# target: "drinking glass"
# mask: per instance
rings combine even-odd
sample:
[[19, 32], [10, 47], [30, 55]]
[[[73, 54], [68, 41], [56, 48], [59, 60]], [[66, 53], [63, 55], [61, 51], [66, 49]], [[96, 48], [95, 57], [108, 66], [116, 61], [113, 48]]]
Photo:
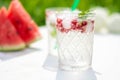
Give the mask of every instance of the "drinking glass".
[[45, 67], [43, 68], [47, 68], [45, 69], [56, 71], [58, 67], [58, 54], [57, 50], [56, 35], [56, 27], [55, 29], [56, 23], [56, 13], [58, 13], [60, 11], [68, 11], [71, 9], [69, 8], [61, 7], [57, 7], [55, 8], [47, 8], [45, 12], [46, 14], [46, 25], [48, 29], [48, 54], [43, 66]]
[[80, 71], [89, 69], [91, 66], [92, 61], [93, 45], [94, 29], [94, 14], [91, 12], [89, 12], [83, 13], [79, 11], [80, 12], [64, 12], [60, 11], [62, 12], [57, 13], [56, 25], [57, 37], [58, 50], [59, 62], [59, 69], [67, 71]]

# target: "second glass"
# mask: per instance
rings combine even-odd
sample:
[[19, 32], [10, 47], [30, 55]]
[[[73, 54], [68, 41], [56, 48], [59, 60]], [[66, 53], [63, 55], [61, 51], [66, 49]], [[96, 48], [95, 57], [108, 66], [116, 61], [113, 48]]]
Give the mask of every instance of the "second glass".
[[47, 8], [45, 12], [46, 16], [46, 25], [48, 29], [48, 55], [45, 61], [43, 66], [45, 66], [43, 67], [49, 70], [56, 71], [58, 67], [58, 54], [57, 50], [56, 35], [56, 27], [55, 29], [56, 23], [56, 13], [60, 11], [68, 11], [71, 9], [67, 8], [58, 7], [56, 8]]

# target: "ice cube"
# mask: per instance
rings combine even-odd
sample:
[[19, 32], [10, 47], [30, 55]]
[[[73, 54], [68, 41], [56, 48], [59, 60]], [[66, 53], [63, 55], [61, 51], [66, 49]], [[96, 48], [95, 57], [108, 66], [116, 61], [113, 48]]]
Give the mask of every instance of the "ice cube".
[[67, 11], [63, 11], [59, 13], [58, 12], [57, 17], [63, 20], [62, 24], [63, 22], [63, 27], [66, 29], [70, 29], [71, 28], [71, 24], [72, 20], [76, 20], [78, 17], [78, 12], [76, 11], [77, 12]]
[[68, 18], [64, 18], [63, 21], [63, 27], [66, 29], [70, 29], [71, 27], [71, 20]]

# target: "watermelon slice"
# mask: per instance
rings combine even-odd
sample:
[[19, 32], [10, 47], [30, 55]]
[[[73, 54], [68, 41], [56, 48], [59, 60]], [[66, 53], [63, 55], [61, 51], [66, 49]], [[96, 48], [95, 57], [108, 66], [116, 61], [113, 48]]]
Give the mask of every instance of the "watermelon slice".
[[40, 36], [39, 30], [37, 25], [32, 19], [28, 13], [27, 13], [22, 5], [19, 1], [20, 0], [12, 0], [9, 7], [8, 13], [8, 17], [9, 19], [15, 27], [18, 32], [18, 33], [24, 41], [26, 44], [27, 45], [28, 45], [32, 42], [37, 40], [41, 37]]
[[21, 36], [20, 38], [14, 26], [9, 20], [7, 17], [7, 11], [5, 7], [2, 7], [0, 13], [0, 51], [11, 51], [20, 50], [24, 48], [25, 48], [25, 44], [23, 40], [21, 38]]

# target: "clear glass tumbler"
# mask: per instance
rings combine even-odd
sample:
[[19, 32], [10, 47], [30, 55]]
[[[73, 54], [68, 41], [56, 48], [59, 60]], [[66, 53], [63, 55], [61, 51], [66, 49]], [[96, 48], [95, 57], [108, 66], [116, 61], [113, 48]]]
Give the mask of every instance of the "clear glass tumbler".
[[72, 71], [77, 71], [86, 70], [90, 68], [91, 66], [92, 61], [93, 45], [94, 29], [94, 14], [90, 12], [84, 13], [84, 14], [80, 12], [74, 12], [70, 11], [72, 12], [61, 12], [57, 13], [57, 21], [56, 19], [57, 25], [56, 24], [57, 34], [58, 49], [59, 59], [59, 67], [61, 70]]
[[48, 55], [44, 63], [43, 67], [49, 70], [51, 70], [56, 71], [58, 67], [58, 54], [57, 50], [56, 37], [56, 27], [55, 29], [56, 23], [56, 13], [58, 13], [60, 11], [67, 11], [71, 9], [67, 8], [61, 7], [58, 7], [54, 8], [47, 8], [45, 12], [46, 16], [46, 25], [48, 29]]

